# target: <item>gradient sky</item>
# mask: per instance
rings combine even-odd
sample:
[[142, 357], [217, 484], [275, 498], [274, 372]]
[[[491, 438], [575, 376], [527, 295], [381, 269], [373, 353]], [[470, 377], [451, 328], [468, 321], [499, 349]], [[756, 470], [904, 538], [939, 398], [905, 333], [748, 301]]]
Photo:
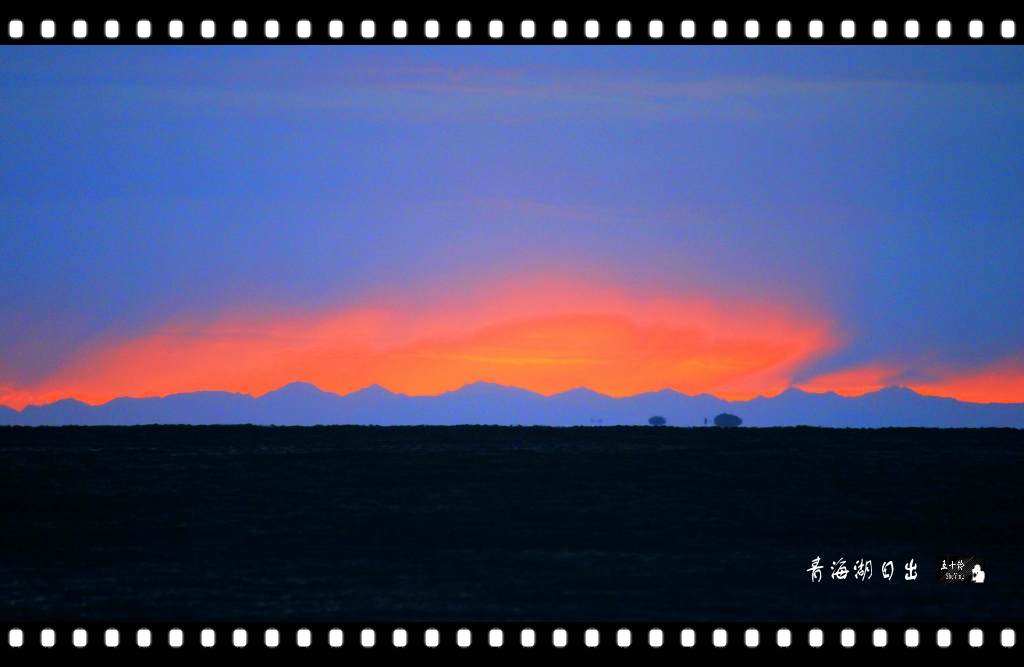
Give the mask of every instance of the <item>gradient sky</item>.
[[200, 390], [231, 390], [258, 395], [297, 380], [344, 394], [375, 382], [409, 394], [438, 394], [481, 379], [550, 394], [583, 385], [616, 397], [665, 388], [737, 398], [776, 394], [790, 386], [855, 395], [893, 384], [976, 402], [1024, 402], [1024, 50], [1018, 47], [82, 47], [0, 47], [0, 404], [17, 408], [72, 396], [90, 402]]

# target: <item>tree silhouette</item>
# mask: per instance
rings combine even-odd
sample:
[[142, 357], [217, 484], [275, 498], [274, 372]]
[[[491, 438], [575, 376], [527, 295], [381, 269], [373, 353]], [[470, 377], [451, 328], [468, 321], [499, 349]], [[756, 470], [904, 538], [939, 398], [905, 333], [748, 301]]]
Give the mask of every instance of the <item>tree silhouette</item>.
[[666, 419], [661, 416], [652, 416], [648, 421], [650, 425], [655, 426], [662, 426], [666, 424]]
[[742, 423], [742, 419], [734, 415], [726, 413], [721, 413], [714, 418], [714, 425], [721, 427], [739, 427]]

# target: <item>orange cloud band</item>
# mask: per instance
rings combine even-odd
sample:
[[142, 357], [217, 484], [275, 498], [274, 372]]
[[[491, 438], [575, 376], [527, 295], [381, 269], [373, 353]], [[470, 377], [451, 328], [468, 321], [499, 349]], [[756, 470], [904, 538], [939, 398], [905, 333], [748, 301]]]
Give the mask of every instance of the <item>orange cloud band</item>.
[[935, 381], [914, 383], [907, 385], [919, 393], [929, 395], [951, 397], [964, 401], [983, 403], [995, 402], [1004, 403], [1017, 403], [1024, 402], [1024, 355], [1016, 355], [1002, 360], [979, 370], [967, 372], [948, 371], [937, 375], [941, 378]]
[[430, 306], [408, 304], [404, 307], [361, 306], [312, 316], [235, 316], [207, 322], [178, 322], [138, 338], [104, 344], [85, 351], [63, 370], [34, 387], [0, 390], [0, 403], [17, 408], [69, 396], [95, 404], [120, 396], [157, 396], [201, 390], [224, 390], [260, 395], [298, 379], [342, 395], [377, 382], [394, 391], [416, 395], [438, 394], [481, 380], [516, 386], [548, 395], [581, 386], [617, 397], [669, 388], [692, 394], [705, 392], [732, 399], [777, 393], [788, 387], [794, 371], [836, 347], [831, 323], [775, 304], [728, 304], [708, 298], [638, 299], [613, 290], [582, 289], [540, 280]]
[[880, 364], [871, 364], [815, 377], [796, 386], [801, 389], [812, 392], [823, 392], [832, 391], [845, 396], [857, 396], [891, 386], [904, 386], [924, 395], [949, 397], [968, 402], [985, 403], [1024, 403], [1024, 358], [1015, 355], [980, 369], [967, 369], [947, 367], [932, 367], [919, 372], [922, 376], [936, 378], [928, 381], [907, 379], [908, 373], [905, 367]]

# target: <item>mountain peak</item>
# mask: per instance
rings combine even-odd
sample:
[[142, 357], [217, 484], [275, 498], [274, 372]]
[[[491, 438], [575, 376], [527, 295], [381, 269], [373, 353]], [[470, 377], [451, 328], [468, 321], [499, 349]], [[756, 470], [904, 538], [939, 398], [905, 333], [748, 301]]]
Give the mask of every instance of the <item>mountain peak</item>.
[[551, 395], [552, 397], [556, 396], [573, 397], [598, 397], [607, 398], [607, 396], [589, 388], [581, 386]]
[[777, 396], [803, 396], [808, 395], [811, 393], [794, 386], [790, 386]]
[[486, 398], [517, 396], [541, 396], [533, 391], [517, 387], [486, 381], [478, 381], [469, 383], [456, 390], [447, 392], [441, 395], [464, 396]]
[[691, 395], [676, 390], [671, 388], [665, 388], [653, 393], [658, 395], [667, 396], [675, 396], [690, 397]]
[[39, 410], [53, 406], [54, 408], [71, 407], [86, 407], [84, 408], [94, 407], [89, 404], [74, 398], [70, 398], [59, 399], [48, 404], [40, 405], [34, 404], [26, 406], [26, 409]]
[[476, 381], [464, 385], [455, 391], [462, 392], [468, 391], [472, 392], [485, 391], [496, 391], [514, 389], [513, 387], [486, 381]]
[[922, 396], [911, 388], [900, 386], [891, 386], [873, 392], [869, 392], [870, 394], [886, 396]]
[[395, 393], [379, 384], [375, 383], [351, 393], [348, 395], [373, 396], [390, 396], [395, 395]]
[[307, 382], [295, 381], [284, 385], [277, 389], [267, 393], [267, 395], [312, 395], [328, 393], [313, 384]]
[[50, 404], [67, 405], [81, 405], [86, 406], [90, 404], [75, 398], [70, 397], [68, 398], [60, 399]]

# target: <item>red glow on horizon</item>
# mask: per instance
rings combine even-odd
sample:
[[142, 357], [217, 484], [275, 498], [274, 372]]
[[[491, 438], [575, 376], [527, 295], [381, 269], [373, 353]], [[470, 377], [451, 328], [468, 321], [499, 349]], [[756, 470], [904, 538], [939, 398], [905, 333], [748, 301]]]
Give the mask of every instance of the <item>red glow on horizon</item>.
[[926, 375], [936, 378], [932, 380], [904, 379], [905, 369], [897, 366], [881, 364], [871, 364], [818, 376], [794, 386], [805, 391], [819, 393], [830, 391], [849, 397], [858, 396], [892, 386], [903, 386], [923, 395], [953, 398], [964, 402], [985, 403], [1024, 403], [1024, 360], [1012, 357], [981, 369], [971, 370], [948, 368], [935, 368], [927, 369]]
[[377, 382], [400, 394], [437, 395], [480, 380], [520, 387], [547, 395], [582, 386], [616, 397], [669, 388], [686, 393], [711, 393], [731, 400], [783, 392], [796, 368], [836, 348], [831, 323], [773, 304], [727, 304], [707, 298], [638, 300], [616, 290], [581, 289], [550, 281], [518, 284], [472, 298], [448, 299], [439, 304], [409, 304], [400, 309], [377, 306], [344, 309], [315, 316], [226, 317], [212, 322], [177, 322], [154, 333], [92, 349], [37, 387], [0, 390], [0, 403], [17, 408], [70, 396], [95, 404], [123, 396], [146, 397], [205, 390], [218, 390], [260, 395], [293, 381], [306, 381], [343, 395]]
[[799, 389], [814, 393], [825, 393], [831, 391], [846, 397], [856, 397], [897, 384], [894, 380], [904, 371], [900, 368], [878, 364], [873, 364], [865, 366], [847, 369], [814, 377], [807, 381], [793, 385]]
[[[402, 302], [400, 298], [379, 298], [377, 303], [311, 315], [233, 315], [209, 321], [171, 323], [150, 334], [97, 346], [85, 351], [61, 371], [32, 387], [0, 387], [0, 404], [17, 409], [71, 397], [96, 405], [121, 396], [147, 397], [206, 390], [231, 391], [259, 396], [294, 381], [307, 381], [327, 391], [346, 394], [375, 383], [409, 395], [437, 395], [479, 380], [519, 387], [548, 395], [583, 386], [616, 398], [669, 388], [688, 394], [708, 393], [730, 400], [776, 395], [791, 386], [795, 372], [839, 347], [831, 323], [778, 304], [727, 303], [712, 298], [634, 298], [618, 290], [572, 287], [568, 281], [536, 280], [457, 294], [452, 290], [427, 301]], [[1024, 402], [1024, 360], [1013, 358], [977, 372], [946, 369], [929, 373], [929, 382], [902, 380], [905, 369], [877, 362], [818, 376], [794, 385], [806, 391], [856, 396], [894, 385], [907, 386], [920, 393], [976, 402]]]
[[908, 386], [921, 394], [955, 398], [962, 401], [981, 403], [1024, 403], [1024, 359], [1019, 356], [1007, 359], [977, 371], [957, 374], [952, 373], [946, 374], [942, 379], [930, 382], [913, 383]]

